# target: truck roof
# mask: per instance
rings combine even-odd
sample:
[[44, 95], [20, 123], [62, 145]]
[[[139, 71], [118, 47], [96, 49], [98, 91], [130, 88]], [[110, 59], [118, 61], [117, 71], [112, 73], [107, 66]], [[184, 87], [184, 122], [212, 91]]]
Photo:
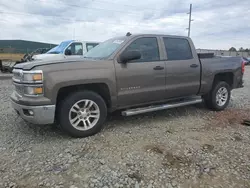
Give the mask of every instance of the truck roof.
[[61, 42], [76, 42], [89, 43], [99, 43], [101, 42], [94, 41], [90, 41], [76, 40], [65, 40]]
[[143, 36], [141, 37], [146, 36], [153, 36], [151, 37], [155, 36], [153, 37], [158, 36], [173, 37], [182, 38], [190, 38], [186, 36], [174, 35], [159, 34], [133, 34], [131, 35], [126, 37], [134, 37]]

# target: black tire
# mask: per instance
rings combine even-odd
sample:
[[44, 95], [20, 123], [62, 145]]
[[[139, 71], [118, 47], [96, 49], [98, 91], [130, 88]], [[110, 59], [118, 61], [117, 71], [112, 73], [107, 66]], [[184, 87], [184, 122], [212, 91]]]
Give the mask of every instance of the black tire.
[[[91, 136], [99, 132], [102, 128], [107, 116], [107, 107], [105, 102], [101, 96], [94, 92], [90, 91], [80, 91], [72, 93], [68, 96], [59, 104], [58, 108], [58, 117], [57, 117], [61, 128], [72, 137], [86, 137]], [[77, 102], [86, 99], [91, 100], [95, 102], [99, 108], [100, 112], [100, 116], [99, 119], [95, 125], [91, 129], [85, 130], [79, 130], [74, 127], [70, 122], [69, 117], [69, 113], [72, 106]]]
[[[225, 109], [228, 105], [231, 97], [231, 91], [230, 87], [228, 83], [223, 81], [219, 81], [214, 84], [212, 89], [207, 95], [203, 96], [204, 101], [206, 105], [209, 109], [217, 111], [221, 111]], [[228, 93], [228, 96], [226, 101], [224, 105], [221, 106], [216, 103], [216, 94], [221, 87], [222, 89], [222, 87], [226, 88]]]

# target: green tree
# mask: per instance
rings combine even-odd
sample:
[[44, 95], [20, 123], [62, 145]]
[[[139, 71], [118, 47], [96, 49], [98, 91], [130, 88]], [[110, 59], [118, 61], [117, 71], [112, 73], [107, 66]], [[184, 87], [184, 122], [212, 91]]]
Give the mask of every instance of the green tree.
[[240, 47], [239, 50], [240, 52], [244, 52], [244, 48], [242, 47]]
[[232, 47], [228, 50], [233, 52], [237, 51], [235, 47]]

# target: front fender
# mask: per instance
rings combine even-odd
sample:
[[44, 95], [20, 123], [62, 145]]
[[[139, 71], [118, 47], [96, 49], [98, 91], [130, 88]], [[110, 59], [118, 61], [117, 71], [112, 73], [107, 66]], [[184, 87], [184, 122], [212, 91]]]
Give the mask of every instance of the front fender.
[[115, 76], [112, 70], [106, 69], [99, 70], [91, 69], [84, 70], [80, 69], [82, 70], [77, 70], [55, 71], [47, 73], [46, 72], [44, 83], [45, 89], [44, 87], [46, 97], [51, 99], [52, 103], [56, 103], [58, 93], [60, 89], [64, 87], [81, 85], [88, 84], [102, 83], [107, 85], [108, 86], [111, 97], [111, 99], [115, 99], [117, 95], [116, 93]]

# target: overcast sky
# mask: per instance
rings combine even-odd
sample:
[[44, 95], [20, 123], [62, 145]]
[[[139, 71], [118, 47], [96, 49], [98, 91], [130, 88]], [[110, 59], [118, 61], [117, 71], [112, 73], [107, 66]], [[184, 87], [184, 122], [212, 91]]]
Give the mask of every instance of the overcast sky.
[[132, 33], [156, 33], [180, 35], [187, 35], [189, 3], [193, 3], [193, 10], [192, 17], [194, 20], [191, 27], [191, 37], [195, 44], [196, 48], [221, 49], [228, 49], [232, 46], [239, 48], [239, 47], [250, 48], [250, 0], [194, 0], [190, 1], [184, 0], [136, 0], [132, 1], [124, 0], [46, 0], [0, 0], [0, 39], [20, 39], [45, 42], [54, 43], [59, 43], [63, 40], [73, 39], [97, 41], [102, 41], [115, 36], [124, 35], [129, 31]]

